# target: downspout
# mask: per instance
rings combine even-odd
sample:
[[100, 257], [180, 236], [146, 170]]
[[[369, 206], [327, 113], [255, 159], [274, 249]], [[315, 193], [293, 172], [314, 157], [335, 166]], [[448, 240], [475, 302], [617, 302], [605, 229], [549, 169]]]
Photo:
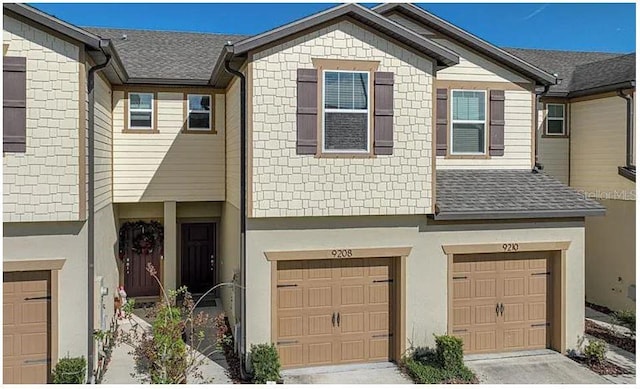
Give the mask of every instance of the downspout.
[[95, 81], [94, 77], [96, 72], [106, 67], [111, 60], [111, 56], [104, 52], [104, 47], [108, 46], [109, 41], [100, 40], [99, 47], [105, 57], [105, 62], [94, 66], [89, 69], [87, 78], [88, 100], [88, 122], [87, 126], [88, 136], [88, 187], [87, 191], [88, 209], [87, 215], [88, 231], [88, 248], [87, 259], [88, 265], [87, 269], [88, 291], [88, 348], [87, 352], [88, 372], [88, 383], [92, 384], [96, 382], [93, 369], [94, 361], [94, 277], [94, 270], [95, 256], [94, 252], [95, 220], [94, 216], [95, 208], [94, 194], [95, 188], [94, 178], [95, 174], [94, 167], [95, 148], [94, 119], [94, 110], [95, 98], [94, 91]]
[[[230, 59], [226, 59], [224, 63], [224, 70], [240, 79], [240, 142], [241, 146], [240, 151], [240, 246], [240, 296], [241, 314], [240, 365], [240, 371], [243, 379], [247, 378], [245, 357], [246, 355], [246, 300], [245, 296], [246, 272], [246, 204], [246, 151], [247, 147], [246, 142], [246, 78], [243, 73], [230, 67]], [[227, 51], [232, 46], [226, 45]]]
[[633, 98], [631, 94], [624, 93], [623, 88], [617, 91], [618, 95], [626, 100], [626, 110], [627, 108], [626, 117], [626, 156], [625, 167], [632, 167], [633, 161], [633, 148], [632, 146], [634, 141], [633, 136], [633, 122], [634, 118], [633, 109]]
[[532, 169], [532, 173], [539, 173], [544, 167], [540, 164], [539, 159], [539, 123], [539, 114], [538, 109], [540, 102], [540, 97], [548, 92], [551, 85], [545, 85], [543, 91], [535, 91], [535, 105], [534, 124], [535, 128], [534, 151], [535, 156], [534, 165]]

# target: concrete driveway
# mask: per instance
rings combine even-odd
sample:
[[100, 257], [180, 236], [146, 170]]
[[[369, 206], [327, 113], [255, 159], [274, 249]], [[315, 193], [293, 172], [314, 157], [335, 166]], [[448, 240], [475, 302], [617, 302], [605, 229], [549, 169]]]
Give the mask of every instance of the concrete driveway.
[[285, 384], [412, 384], [412, 381], [401, 373], [396, 365], [390, 362], [380, 362], [382, 363], [359, 364], [336, 366], [305, 368], [284, 370], [282, 374]]
[[611, 382], [574, 361], [552, 350], [539, 350], [541, 351], [509, 353], [486, 355], [472, 355], [464, 357], [466, 365], [475, 372], [482, 384], [610, 384]]

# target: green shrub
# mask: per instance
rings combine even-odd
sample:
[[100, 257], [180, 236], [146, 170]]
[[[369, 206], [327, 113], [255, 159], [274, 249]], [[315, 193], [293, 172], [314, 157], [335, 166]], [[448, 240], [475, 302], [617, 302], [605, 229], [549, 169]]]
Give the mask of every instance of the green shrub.
[[446, 370], [456, 370], [463, 366], [463, 342], [460, 338], [448, 335], [444, 335], [440, 336], [435, 336], [436, 344], [436, 352], [437, 360], [441, 367]]
[[587, 360], [589, 364], [597, 365], [601, 365], [605, 361], [606, 347], [606, 343], [601, 340], [595, 340], [588, 342], [590, 343], [583, 348], [583, 353]]
[[251, 346], [250, 356], [251, 364], [253, 371], [253, 383], [264, 384], [268, 381], [276, 381], [280, 379], [280, 369], [281, 367], [277, 350], [273, 344], [260, 344]]
[[184, 328], [184, 323], [182, 319], [180, 309], [175, 307], [163, 306], [159, 311], [152, 325], [153, 343], [154, 354], [156, 359], [151, 370], [151, 377], [152, 383], [165, 384], [178, 384], [186, 381], [187, 358], [186, 344], [182, 338]]
[[621, 310], [623, 311], [618, 311], [613, 314], [614, 319], [616, 323], [627, 328], [631, 331], [632, 335], [635, 336], [636, 332], [636, 316], [634, 310]]
[[84, 357], [74, 357], [76, 358], [66, 357], [59, 360], [52, 372], [53, 379], [53, 383], [58, 384], [85, 384], [87, 363]]

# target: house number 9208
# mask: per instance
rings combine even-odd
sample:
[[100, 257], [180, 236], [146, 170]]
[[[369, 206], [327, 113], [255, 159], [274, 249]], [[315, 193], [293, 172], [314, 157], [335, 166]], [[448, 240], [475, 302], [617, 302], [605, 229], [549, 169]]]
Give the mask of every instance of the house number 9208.
[[331, 255], [335, 258], [348, 258], [352, 257], [352, 250], [350, 249], [335, 249], [331, 251]]
[[503, 251], [508, 252], [515, 252], [519, 251], [519, 245], [516, 243], [506, 243], [502, 245]]

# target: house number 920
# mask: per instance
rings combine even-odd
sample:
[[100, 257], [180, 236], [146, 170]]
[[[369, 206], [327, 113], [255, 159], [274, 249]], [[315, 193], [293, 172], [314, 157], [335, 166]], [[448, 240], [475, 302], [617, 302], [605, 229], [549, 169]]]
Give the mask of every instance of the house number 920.
[[348, 258], [352, 257], [352, 250], [350, 249], [335, 249], [331, 251], [331, 255], [335, 258]]
[[502, 245], [503, 251], [508, 252], [515, 252], [519, 251], [519, 245], [516, 243], [506, 243]]

